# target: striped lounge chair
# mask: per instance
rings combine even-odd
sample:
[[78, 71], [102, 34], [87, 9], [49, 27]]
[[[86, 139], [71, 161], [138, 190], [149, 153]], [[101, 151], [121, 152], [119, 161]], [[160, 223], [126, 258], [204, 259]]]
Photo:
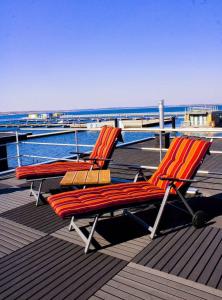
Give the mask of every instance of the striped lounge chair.
[[[111, 157], [115, 148], [117, 142], [122, 141], [121, 130], [120, 128], [116, 128], [109, 126], [103, 126], [96, 142], [93, 150], [88, 158], [75, 161], [68, 161], [56, 162], [38, 165], [22, 166], [16, 168], [16, 175], [17, 179], [25, 179], [31, 182], [31, 193], [36, 199], [36, 206], [41, 202], [40, 198], [43, 183], [46, 179], [64, 176], [67, 171], [91, 170], [92, 169], [106, 169], [108, 166]], [[39, 186], [37, 192], [33, 188], [33, 184], [37, 181], [39, 182]]]
[[[75, 229], [85, 243], [85, 253], [87, 253], [99, 217], [105, 213], [114, 211], [118, 209], [123, 209], [124, 213], [131, 216], [138, 221], [139, 218], [130, 212], [130, 208], [140, 207], [159, 202], [161, 203], [153, 228], [146, 223], [146, 227], [151, 233], [151, 238], [153, 238], [157, 229], [167, 201], [178, 197], [184, 204], [188, 211], [193, 216], [193, 223], [196, 227], [201, 225], [204, 221], [203, 216], [201, 212], [194, 213], [184, 196], [195, 175], [210, 147], [211, 142], [201, 139], [182, 137], [176, 137], [172, 142], [165, 156], [156, 171], [149, 180], [144, 181], [116, 184], [106, 186], [90, 188], [83, 190], [77, 190], [50, 196], [47, 200], [58, 216], [64, 218], [71, 217], [70, 230]], [[90, 216], [94, 216], [94, 220], [92, 228], [88, 238], [85, 237], [80, 229], [73, 220]]]

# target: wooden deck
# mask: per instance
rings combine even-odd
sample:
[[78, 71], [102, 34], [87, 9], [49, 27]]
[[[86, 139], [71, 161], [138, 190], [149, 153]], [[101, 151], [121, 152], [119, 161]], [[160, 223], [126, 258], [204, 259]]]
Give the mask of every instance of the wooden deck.
[[[208, 214], [209, 222], [205, 228], [195, 229], [191, 226], [190, 217], [170, 206], [168, 206], [161, 223], [162, 235], [151, 241], [147, 232], [141, 227], [119, 213], [112, 218], [106, 217], [98, 223], [92, 248], [89, 254], [84, 255], [82, 242], [74, 232], [69, 232], [67, 228], [69, 221], [58, 218], [47, 204], [37, 207], [33, 198], [29, 196], [29, 190], [27, 184], [23, 181], [18, 181], [13, 177], [0, 181], [0, 299], [101, 299], [222, 299], [222, 191], [222, 178], [217, 175], [207, 177], [200, 175], [201, 182], [196, 185], [203, 194], [189, 200], [195, 210], [204, 209]], [[113, 157], [115, 162], [133, 163], [145, 165], [158, 165], [159, 153], [120, 148], [116, 150]], [[222, 160], [218, 155], [208, 157], [202, 167], [203, 170], [221, 170]], [[111, 176], [123, 179], [132, 179], [135, 174], [134, 170], [124, 168], [111, 167]], [[151, 207], [145, 211], [139, 213], [140, 217], [152, 222], [156, 215], [156, 208]], [[91, 219], [78, 220], [83, 230], [87, 232]], [[148, 147], [152, 146], [152, 141], [139, 144]], [[220, 148], [217, 142], [214, 147]], [[54, 187], [52, 182], [50, 188]]]

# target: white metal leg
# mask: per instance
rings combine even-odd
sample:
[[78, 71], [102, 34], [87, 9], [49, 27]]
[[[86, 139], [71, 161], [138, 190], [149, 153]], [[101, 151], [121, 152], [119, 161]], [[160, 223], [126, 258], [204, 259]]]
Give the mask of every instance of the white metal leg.
[[169, 196], [170, 190], [172, 186], [170, 185], [169, 185], [166, 190], [160, 207], [158, 213], [152, 230], [150, 236], [152, 240], [153, 238], [154, 237], [160, 221], [164, 210], [164, 208], [166, 204], [167, 200]]
[[34, 195], [33, 194], [33, 186], [34, 182], [32, 180], [30, 188], [30, 196]]
[[34, 184], [34, 181], [31, 182], [30, 192], [30, 196], [33, 195], [35, 197], [36, 201], [36, 206], [40, 205], [42, 202], [40, 198], [41, 194], [42, 187], [43, 181], [46, 179], [42, 179], [40, 182], [38, 190], [36, 192], [33, 188]]
[[93, 237], [94, 232], [99, 218], [99, 215], [96, 215], [94, 219], [94, 221], [89, 235], [88, 238], [85, 236], [81, 230], [74, 221], [74, 217], [72, 217], [69, 227], [69, 230], [75, 229], [75, 230], [80, 237], [83, 241], [85, 243], [85, 247], [84, 251], [85, 255], [87, 253], [91, 243], [91, 241]]
[[185, 198], [180, 192], [175, 185], [174, 188], [176, 191], [179, 197], [185, 206], [192, 216], [194, 216], [194, 212], [190, 206]]

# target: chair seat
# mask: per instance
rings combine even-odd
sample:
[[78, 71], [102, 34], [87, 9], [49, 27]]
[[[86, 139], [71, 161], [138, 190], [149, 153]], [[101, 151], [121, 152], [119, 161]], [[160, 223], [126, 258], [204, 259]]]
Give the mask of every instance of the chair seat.
[[[72, 162], [57, 162], [50, 164], [46, 164], [30, 166], [23, 166], [16, 169], [16, 175], [17, 179], [33, 179], [45, 177], [50, 177], [64, 175], [68, 171], [88, 170], [92, 167], [92, 163], [90, 162], [80, 162], [74, 161]], [[93, 164], [93, 169], [95, 169], [99, 167]]]
[[142, 203], [149, 202], [153, 200], [162, 200], [165, 190], [148, 183], [149, 182], [130, 182], [132, 183], [115, 184], [107, 186], [98, 187], [92, 188], [88, 188], [84, 190], [78, 190], [72, 191], [50, 196], [47, 200], [51, 206], [58, 215], [63, 218], [70, 216], [98, 213], [126, 207], [134, 206], [138, 205]]

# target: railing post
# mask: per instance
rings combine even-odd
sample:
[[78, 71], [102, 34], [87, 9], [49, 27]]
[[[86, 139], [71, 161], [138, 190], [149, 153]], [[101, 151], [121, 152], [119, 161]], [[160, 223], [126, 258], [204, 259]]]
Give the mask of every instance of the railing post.
[[20, 168], [21, 165], [20, 154], [19, 139], [18, 131], [16, 131], [16, 151], [17, 159], [17, 163]]
[[[76, 151], [78, 153], [79, 152], [78, 143], [77, 129], [76, 131], [75, 129], [75, 137]], [[77, 154], [77, 161], [79, 161], [79, 155]]]
[[164, 100], [160, 100], [159, 103], [159, 126], [160, 130], [159, 137], [160, 153], [160, 161], [162, 161], [162, 129], [164, 129]]

